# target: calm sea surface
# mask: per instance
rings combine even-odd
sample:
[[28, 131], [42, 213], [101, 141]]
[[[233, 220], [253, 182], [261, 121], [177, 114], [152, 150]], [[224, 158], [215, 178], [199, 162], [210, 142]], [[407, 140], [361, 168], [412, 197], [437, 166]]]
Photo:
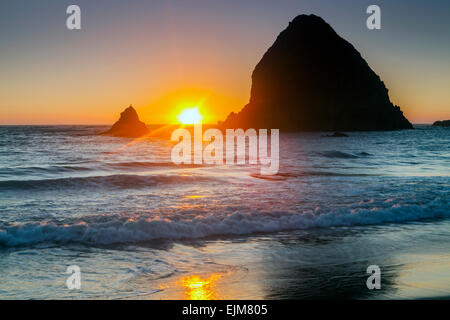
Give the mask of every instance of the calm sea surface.
[[[323, 138], [321, 133], [280, 134], [280, 173], [270, 178], [259, 176], [259, 166], [176, 166], [170, 162], [171, 142], [160, 138], [149, 138], [138, 141], [95, 135], [105, 127], [85, 126], [2, 126], [0, 130], [0, 299], [32, 298], [37, 299], [64, 298], [185, 299], [334, 298], [417, 298], [450, 296], [450, 129], [418, 125], [417, 129], [391, 132], [354, 132], [347, 138]], [[378, 265], [381, 270], [381, 290], [368, 290], [366, 285], [368, 265]], [[68, 290], [66, 268], [75, 264], [81, 269], [81, 290]]]

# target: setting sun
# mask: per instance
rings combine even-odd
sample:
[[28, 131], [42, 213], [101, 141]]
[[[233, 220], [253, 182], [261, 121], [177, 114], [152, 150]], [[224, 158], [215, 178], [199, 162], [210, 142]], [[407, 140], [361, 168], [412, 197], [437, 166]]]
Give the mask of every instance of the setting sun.
[[183, 110], [181, 114], [178, 115], [178, 120], [183, 124], [195, 124], [201, 122], [203, 118], [198, 109], [198, 107], [194, 107], [192, 108], [188, 108]]

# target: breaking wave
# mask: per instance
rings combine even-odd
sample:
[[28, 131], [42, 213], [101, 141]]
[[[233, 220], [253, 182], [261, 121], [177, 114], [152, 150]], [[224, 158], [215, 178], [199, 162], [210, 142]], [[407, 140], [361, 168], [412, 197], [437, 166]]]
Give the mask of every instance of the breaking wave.
[[211, 214], [189, 220], [153, 219], [140, 219], [133, 221], [126, 221], [113, 216], [109, 222], [97, 222], [87, 223], [83, 221], [75, 224], [65, 225], [34, 223], [16, 225], [0, 228], [0, 247], [11, 247], [32, 245], [40, 243], [76, 243], [90, 245], [101, 245], [123, 243], [134, 243], [159, 239], [175, 240], [180, 239], [192, 239], [226, 235], [241, 235], [264, 232], [273, 232], [289, 230], [343, 226], [371, 225], [387, 223], [399, 223], [427, 219], [450, 218], [448, 199], [436, 199], [425, 205], [395, 205], [389, 208], [368, 210], [364, 209], [353, 211], [346, 209], [340, 212], [334, 212], [319, 214], [278, 213], [270, 212], [236, 213], [220, 216]]

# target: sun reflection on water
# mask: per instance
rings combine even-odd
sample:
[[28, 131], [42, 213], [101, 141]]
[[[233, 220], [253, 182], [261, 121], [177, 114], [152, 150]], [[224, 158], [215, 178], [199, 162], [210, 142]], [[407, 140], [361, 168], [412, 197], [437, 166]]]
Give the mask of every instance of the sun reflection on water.
[[203, 278], [197, 275], [193, 275], [185, 277], [180, 279], [180, 284], [185, 290], [185, 299], [192, 300], [214, 300], [219, 298], [216, 288], [217, 282], [222, 276], [218, 274], [214, 273], [207, 278]]
[[199, 199], [205, 197], [204, 195], [188, 195], [184, 197], [187, 197], [185, 198], [194, 199]]

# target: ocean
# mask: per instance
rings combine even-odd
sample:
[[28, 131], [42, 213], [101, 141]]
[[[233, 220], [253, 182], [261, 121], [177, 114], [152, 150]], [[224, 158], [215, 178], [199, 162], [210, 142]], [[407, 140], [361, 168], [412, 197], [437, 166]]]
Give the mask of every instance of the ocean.
[[[274, 176], [261, 176], [258, 165], [174, 165], [169, 158], [173, 144], [167, 139], [152, 137], [137, 140], [96, 135], [107, 128], [100, 126], [0, 126], [0, 299], [313, 299], [318, 298], [385, 299], [444, 298], [450, 296], [450, 129], [417, 124], [416, 129], [386, 132], [350, 132], [348, 138], [325, 138], [322, 133], [280, 133], [280, 172]], [[366, 284], [367, 268], [372, 265], [380, 267], [381, 288], [369, 290]], [[68, 289], [66, 268], [75, 265], [80, 269], [80, 289]]]

